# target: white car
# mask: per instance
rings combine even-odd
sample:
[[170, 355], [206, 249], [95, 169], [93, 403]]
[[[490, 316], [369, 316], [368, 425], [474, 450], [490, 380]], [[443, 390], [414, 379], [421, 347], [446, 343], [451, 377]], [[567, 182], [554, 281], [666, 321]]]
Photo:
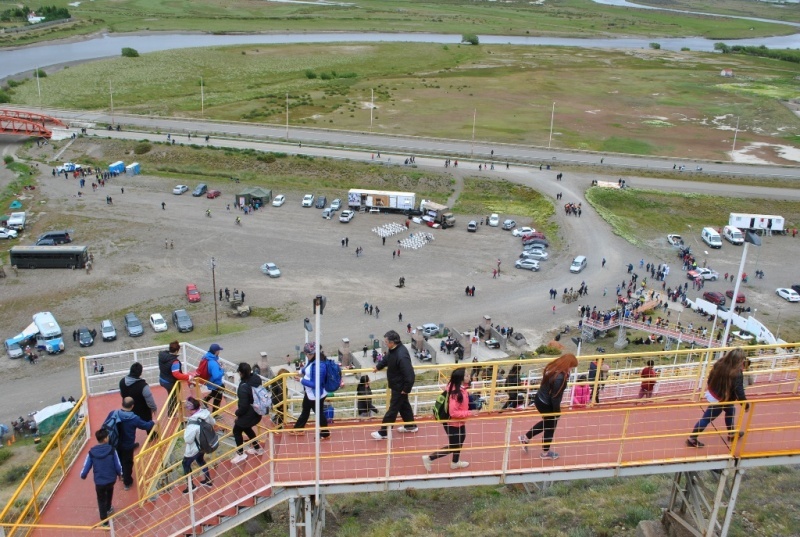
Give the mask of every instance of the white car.
[[525, 235], [527, 235], [536, 231], [534, 228], [528, 227], [521, 227], [512, 230], [512, 235], [516, 237], [521, 237]]
[[511, 230], [516, 227], [516, 223], [515, 221], [510, 219], [506, 219], [503, 223], [502, 228], [504, 230]]
[[272, 206], [276, 207], [280, 207], [284, 204], [286, 200], [285, 195], [279, 194], [273, 199]]
[[186, 185], [177, 185], [173, 190], [173, 194], [177, 195], [181, 195], [189, 190], [189, 187]]
[[548, 260], [549, 254], [542, 250], [529, 250], [524, 252], [519, 255], [520, 259]]
[[312, 207], [314, 202], [315, 196], [312, 194], [308, 194], [303, 197], [302, 202], [302, 207]]
[[515, 264], [516, 268], [529, 270], [534, 271], [538, 271], [540, 267], [538, 261], [534, 259], [518, 259]]
[[0, 228], [0, 239], [9, 239], [16, 238], [18, 234], [16, 230], [14, 230], [6, 228]]
[[156, 332], [163, 332], [168, 330], [168, 324], [160, 313], [155, 313], [150, 315], [149, 321], [152, 328]]
[[432, 323], [426, 323], [421, 326], [417, 326], [417, 331], [422, 333], [425, 338], [437, 335], [439, 332], [439, 325]]
[[261, 269], [262, 273], [272, 278], [276, 278], [281, 276], [281, 272], [277, 266], [273, 263], [268, 263], [262, 264]]
[[499, 219], [499, 215], [497, 214], [491, 214], [489, 218], [488, 225], [493, 227], [497, 227], [498, 226], [500, 221]]
[[351, 221], [355, 215], [354, 211], [350, 210], [346, 210], [341, 213], [339, 218], [340, 222], [347, 223]]
[[719, 273], [709, 268], [700, 267], [687, 273], [687, 279], [693, 280], [699, 278], [705, 280], [709, 280], [716, 281], [719, 277]]
[[333, 211], [337, 211], [341, 209], [341, 199], [337, 198], [332, 201], [330, 207]]
[[776, 294], [780, 297], [790, 302], [800, 302], [800, 296], [797, 292], [792, 289], [788, 288], [776, 288]]

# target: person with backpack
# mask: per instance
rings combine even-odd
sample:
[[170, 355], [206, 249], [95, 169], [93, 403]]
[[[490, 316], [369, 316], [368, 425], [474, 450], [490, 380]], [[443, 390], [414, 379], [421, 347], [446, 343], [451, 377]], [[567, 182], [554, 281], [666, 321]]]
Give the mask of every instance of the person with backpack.
[[466, 368], [459, 368], [452, 371], [450, 379], [445, 390], [447, 399], [445, 413], [448, 417], [447, 421], [441, 422], [448, 437], [448, 446], [429, 455], [422, 456], [422, 462], [427, 472], [432, 472], [432, 461], [452, 453], [451, 469], [468, 468], [469, 462], [460, 460], [460, 453], [465, 440], [466, 428], [463, 419], [473, 415], [469, 408], [469, 397], [465, 383]]
[[159, 384], [167, 391], [168, 397], [168, 412], [171, 417], [178, 407], [177, 393], [174, 397], [172, 391], [176, 383], [183, 381], [191, 384], [193, 376], [182, 371], [182, 365], [179, 356], [181, 347], [179, 342], [176, 340], [169, 343], [168, 349], [160, 352], [158, 356], [159, 374]]
[[[210, 477], [210, 472], [205, 461], [205, 453], [201, 447], [201, 422], [204, 422], [212, 427], [212, 432], [215, 421], [208, 409], [202, 408], [200, 402], [192, 396], [186, 399], [186, 408], [191, 414], [187, 422], [183, 437], [185, 446], [184, 454], [182, 464], [184, 475], [190, 475], [192, 464], [196, 462], [202, 469], [205, 478], [199, 482], [201, 486], [210, 487], [214, 486]], [[190, 485], [183, 489], [183, 494], [189, 494], [190, 487], [194, 488], [194, 483], [190, 480]]]
[[[117, 480], [123, 473], [119, 457], [114, 449], [108, 442], [108, 432], [102, 428], [95, 432], [95, 437], [98, 443], [89, 450], [80, 475], [81, 479], [86, 479], [89, 471], [93, 469], [93, 475], [99, 511], [100, 519], [105, 520], [114, 510], [112, 503], [114, 486]], [[102, 525], [107, 526], [108, 521]]]
[[384, 336], [384, 341], [388, 349], [387, 354], [378, 362], [373, 370], [375, 372], [387, 368], [387, 382], [391, 392], [390, 403], [382, 421], [383, 425], [380, 430], [371, 433], [371, 437], [376, 440], [385, 440], [387, 436], [387, 424], [395, 422], [399, 412], [404, 422], [409, 425], [400, 426], [397, 430], [402, 433], [416, 433], [418, 428], [414, 421], [414, 413], [409, 401], [409, 396], [415, 381], [415, 374], [408, 350], [402, 343], [400, 336], [396, 331], [390, 330]]
[[135, 362], [131, 365], [129, 375], [120, 380], [119, 386], [121, 398], [130, 397], [134, 400], [133, 413], [140, 417], [143, 421], [150, 421], [157, 411], [157, 407], [152, 393], [146, 380], [141, 378], [143, 371], [143, 365], [139, 362]]
[[203, 378], [210, 391], [210, 392], [203, 400], [206, 405], [211, 401], [211, 411], [213, 412], [219, 409], [221, 405], [223, 394], [223, 385], [224, 371], [219, 364], [219, 354], [223, 349], [219, 344], [213, 343], [207, 352], [201, 359], [196, 372], [197, 376]]
[[[262, 386], [260, 377], [252, 374], [251, 366], [247, 363], [243, 362], [238, 365], [237, 372], [241, 378], [237, 391], [238, 404], [235, 414], [236, 418], [234, 422], [233, 434], [237, 449], [237, 455], [231, 459], [231, 463], [238, 464], [247, 459], [248, 454], [261, 456], [264, 452], [256, 438], [256, 434], [253, 428], [261, 421], [262, 415], [257, 412], [253, 406], [254, 401], [253, 390]], [[245, 452], [242, 447], [243, 443], [243, 434], [246, 434], [251, 444]]]
[[294, 425], [294, 434], [304, 434], [302, 430], [308, 421], [311, 411], [315, 409], [316, 400], [319, 399], [320, 440], [326, 440], [330, 438], [326, 413], [324, 412], [325, 400], [328, 394], [325, 388], [325, 380], [327, 376], [327, 358], [320, 348], [319, 379], [316, 375], [317, 370], [316, 357], [316, 346], [315, 341], [305, 344], [303, 351], [307, 358], [307, 363], [297, 375], [304, 388], [304, 394], [301, 413]]
[[550, 450], [557, 423], [561, 410], [561, 402], [568, 383], [570, 371], [578, 366], [577, 358], [572, 354], [565, 354], [548, 363], [545, 367], [539, 388], [533, 400], [536, 408], [543, 418], [524, 434], [518, 437], [524, 452], [528, 451], [527, 447], [531, 439], [538, 434], [543, 433], [542, 451], [539, 458], [553, 460], [559, 457], [558, 453]]
[[133, 452], [140, 445], [135, 440], [137, 428], [150, 433], [154, 425], [154, 421], [145, 421], [133, 413], [134, 401], [131, 397], [127, 397], [123, 399], [121, 410], [115, 410], [108, 414], [103, 426], [109, 433], [109, 443], [116, 448], [121, 464], [124, 489], [129, 490], [133, 484]]

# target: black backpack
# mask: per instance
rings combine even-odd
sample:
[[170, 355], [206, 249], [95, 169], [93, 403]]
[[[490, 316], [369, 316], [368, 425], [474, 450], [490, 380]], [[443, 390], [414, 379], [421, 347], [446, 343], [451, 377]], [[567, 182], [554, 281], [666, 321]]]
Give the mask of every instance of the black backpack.
[[211, 424], [207, 421], [203, 419], [190, 419], [187, 424], [195, 424], [199, 426], [199, 431], [195, 441], [198, 448], [202, 453], [210, 454], [216, 451], [219, 446], [219, 439], [216, 432]]

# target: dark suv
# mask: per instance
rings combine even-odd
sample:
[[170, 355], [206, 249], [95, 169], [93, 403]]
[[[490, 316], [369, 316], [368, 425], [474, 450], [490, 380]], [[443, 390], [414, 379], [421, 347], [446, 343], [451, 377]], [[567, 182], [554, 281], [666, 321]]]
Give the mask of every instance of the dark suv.
[[326, 196], [322, 195], [317, 198], [316, 202], [315, 207], [319, 209], [324, 209], [326, 206], [327, 201]]
[[207, 192], [207, 185], [203, 183], [201, 183], [196, 187], [192, 193], [192, 196], [197, 197], [199, 197], [203, 195]]
[[193, 330], [193, 323], [190, 317], [185, 309], [174, 310], [172, 317], [173, 321], [179, 332], [189, 332]]
[[50, 231], [43, 234], [38, 238], [37, 245], [50, 245], [51, 240], [53, 245], [63, 244], [72, 242], [69, 232], [65, 230], [61, 231]]

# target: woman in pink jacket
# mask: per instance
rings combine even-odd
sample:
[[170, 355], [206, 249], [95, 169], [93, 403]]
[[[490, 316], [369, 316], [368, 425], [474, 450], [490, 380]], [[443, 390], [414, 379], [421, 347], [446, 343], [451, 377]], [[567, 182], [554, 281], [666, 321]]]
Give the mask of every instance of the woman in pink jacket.
[[459, 368], [451, 372], [451, 377], [446, 389], [449, 398], [448, 403], [448, 412], [451, 420], [442, 423], [448, 438], [448, 446], [431, 454], [422, 457], [424, 467], [428, 472], [432, 472], [432, 461], [452, 453], [451, 469], [467, 468], [470, 463], [460, 460], [460, 452], [465, 440], [466, 430], [464, 421], [456, 421], [473, 415], [469, 409], [469, 398], [467, 390], [464, 385], [465, 379], [465, 368]]

